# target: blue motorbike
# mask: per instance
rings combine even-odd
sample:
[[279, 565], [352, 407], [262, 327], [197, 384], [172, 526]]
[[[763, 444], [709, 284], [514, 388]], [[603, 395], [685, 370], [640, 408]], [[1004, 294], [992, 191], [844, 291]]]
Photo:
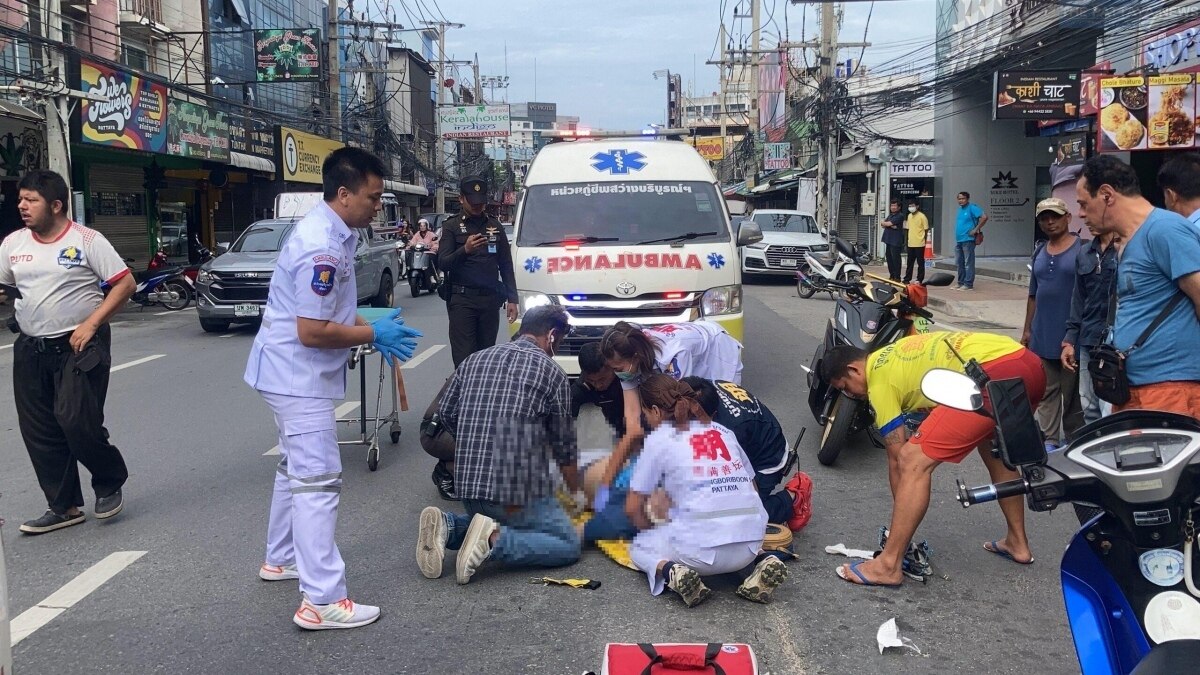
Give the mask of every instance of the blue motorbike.
[[1022, 474], [1020, 479], [971, 489], [959, 482], [958, 499], [963, 507], [1024, 494], [1032, 511], [1049, 511], [1061, 504], [1081, 503], [1098, 508], [1101, 513], [1084, 524], [1071, 541], [1061, 561], [1061, 579], [1065, 606], [1081, 670], [1084, 675], [1184, 673], [1200, 671], [1200, 590], [1197, 586], [1196, 518], [1200, 512], [1200, 420], [1176, 414], [1138, 410], [1121, 412], [1084, 427], [1068, 447], [1048, 455], [1020, 380], [989, 381], [976, 362], [968, 362], [968, 376], [951, 370], [932, 370], [923, 381], [922, 391], [933, 401], [963, 410], [987, 411], [997, 422], [996, 451], [1007, 465]]

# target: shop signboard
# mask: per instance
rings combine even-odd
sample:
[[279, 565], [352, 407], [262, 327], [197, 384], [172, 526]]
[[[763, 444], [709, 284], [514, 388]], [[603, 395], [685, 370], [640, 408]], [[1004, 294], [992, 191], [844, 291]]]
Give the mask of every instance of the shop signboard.
[[1104, 152], [1176, 149], [1188, 149], [1197, 147], [1196, 131], [1197, 95], [1196, 74], [1176, 72], [1148, 77], [1132, 77], [1108, 78], [1101, 81], [1100, 98], [1101, 110], [1096, 150]]
[[289, 29], [262, 29], [253, 31], [256, 63], [256, 74], [258, 82], [290, 81], [294, 82], [317, 81], [321, 80], [321, 55], [320, 28], [291, 28]]
[[1149, 66], [1161, 73], [1186, 72], [1200, 72], [1200, 19], [1196, 19], [1172, 28], [1143, 41], [1141, 55], [1143, 65]]
[[935, 176], [935, 164], [932, 162], [891, 162], [889, 165], [889, 175], [894, 178], [931, 177]]
[[260, 121], [252, 119], [230, 118], [230, 151], [264, 158], [272, 161], [276, 160], [276, 146], [274, 128]]
[[281, 168], [284, 181], [318, 184], [322, 183], [322, 165], [327, 156], [336, 149], [343, 147], [343, 143], [282, 126], [278, 128], [279, 141], [277, 146], [279, 155], [276, 166]]
[[763, 166], [764, 170], [777, 170], [791, 168], [791, 144], [786, 142], [781, 143], [765, 143], [763, 146]]
[[230, 158], [230, 125], [225, 113], [211, 109], [205, 105], [173, 99], [169, 102], [167, 152], [180, 157], [220, 162], [228, 162]]
[[80, 104], [81, 142], [159, 153], [166, 152], [168, 104], [166, 87], [119, 70], [85, 60], [80, 61], [80, 88], [87, 93], [107, 97], [106, 101], [81, 100]]
[[725, 155], [724, 148], [724, 137], [698, 137], [694, 139], [695, 147], [703, 159], [710, 161], [715, 161], [723, 159]]
[[1076, 71], [999, 71], [994, 74], [994, 119], [1034, 120], [1059, 119], [1071, 119], [1078, 116], [1080, 101], [1080, 73]]
[[438, 125], [443, 139], [474, 139], [496, 137], [506, 137], [510, 135], [510, 106], [505, 105], [480, 105], [438, 106]]
[[1112, 61], [1103, 61], [1081, 73], [1081, 89], [1079, 113], [1081, 117], [1090, 116], [1098, 114], [1100, 109], [1100, 80], [1112, 76]]
[[990, 182], [986, 203], [983, 207], [989, 218], [989, 229], [995, 232], [1015, 232], [1027, 230], [1032, 219], [1032, 212], [1035, 206], [1036, 168], [1032, 166], [989, 165], [987, 176]]

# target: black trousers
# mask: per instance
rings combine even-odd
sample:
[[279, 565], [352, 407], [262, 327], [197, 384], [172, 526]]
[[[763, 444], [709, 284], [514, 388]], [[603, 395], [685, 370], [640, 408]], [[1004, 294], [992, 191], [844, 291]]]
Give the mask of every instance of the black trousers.
[[448, 303], [449, 335], [452, 357], [455, 368], [472, 353], [494, 345], [499, 328], [500, 315], [499, 311], [500, 299], [496, 294], [481, 295], [453, 293]]
[[885, 246], [885, 256], [890, 280], [899, 281], [901, 277], [902, 267], [902, 259], [905, 249], [903, 245], [893, 245], [889, 244]]
[[907, 247], [907, 269], [903, 279], [906, 284], [914, 279], [914, 266], [916, 271], [916, 280], [923, 283], [925, 274], [924, 246], [920, 247]]
[[99, 350], [99, 363], [87, 373], [77, 369], [76, 356], [65, 339], [44, 342], [21, 334], [14, 345], [13, 384], [20, 430], [36, 474], [50, 509], [61, 514], [84, 504], [77, 464], [82, 463], [92, 475], [92, 487], [97, 497], [106, 497], [120, 489], [129, 475], [120, 451], [110, 443], [108, 433], [104, 426], [104, 408], [111, 364], [110, 348], [111, 332], [108, 325], [104, 325], [97, 332], [89, 348]]

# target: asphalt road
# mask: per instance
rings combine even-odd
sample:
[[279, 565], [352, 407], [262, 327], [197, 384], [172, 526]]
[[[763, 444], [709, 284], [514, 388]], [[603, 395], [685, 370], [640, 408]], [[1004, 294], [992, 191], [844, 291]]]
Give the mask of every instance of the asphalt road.
[[[18, 673], [525, 673], [576, 674], [599, 668], [605, 642], [749, 642], [757, 652], [763, 673], [1065, 673], [1078, 672], [1064, 617], [1056, 563], [1075, 522], [1070, 510], [1028, 517], [1037, 564], [1022, 567], [982, 551], [982, 542], [1003, 536], [1003, 520], [995, 506], [962, 510], [953, 499], [954, 478], [981, 484], [987, 475], [977, 457], [937, 471], [930, 511], [918, 536], [931, 541], [934, 567], [950, 577], [893, 589], [861, 589], [837, 578], [833, 569], [845, 559], [823, 553], [828, 544], [871, 549], [891, 510], [883, 455], [861, 437], [833, 469], [819, 466], [803, 371], [834, 305], [827, 299], [800, 300], [790, 284], [747, 285], [744, 383], [773, 409], [791, 438], [807, 424], [800, 465], [815, 480], [814, 520], [797, 538], [798, 560], [790, 564], [791, 578], [767, 607], [734, 597], [735, 582], [717, 581], [715, 598], [690, 611], [673, 595], [652, 598], [642, 575], [618, 567], [597, 551], [588, 551], [576, 566], [553, 574], [602, 580], [598, 591], [529, 585], [530, 572], [485, 566], [468, 586], [421, 577], [414, 562], [417, 515], [426, 504], [444, 506], [429, 478], [432, 463], [416, 442], [419, 416], [451, 368], [444, 307], [436, 297], [396, 293], [410, 323], [426, 332], [421, 350], [438, 350], [405, 373], [412, 410], [402, 414], [403, 434], [396, 447], [385, 441], [379, 472], [368, 472], [364, 448], [346, 447], [338, 542], [348, 565], [351, 597], [383, 608], [380, 622], [358, 630], [305, 633], [291, 623], [299, 598], [294, 582], [265, 583], [258, 579], [275, 458], [267, 455], [277, 436], [266, 406], [240, 379], [253, 332], [245, 327], [220, 336], [202, 333], [192, 311], [160, 316], [147, 312], [122, 313], [114, 327], [114, 365], [134, 364], [113, 374], [107, 407], [108, 427], [131, 468], [124, 513], [109, 522], [95, 521], [39, 537], [19, 536], [15, 526], [46, 508], [18, 434], [10, 384], [11, 350], [0, 350], [0, 494], [12, 616], [43, 604], [31, 614], [53, 616], [13, 648]], [[875, 638], [878, 625], [893, 617], [923, 653], [878, 652]], [[103, 560], [91, 594], [74, 593], [90, 577], [76, 578]], [[342, 439], [355, 438], [357, 426], [342, 429]]]

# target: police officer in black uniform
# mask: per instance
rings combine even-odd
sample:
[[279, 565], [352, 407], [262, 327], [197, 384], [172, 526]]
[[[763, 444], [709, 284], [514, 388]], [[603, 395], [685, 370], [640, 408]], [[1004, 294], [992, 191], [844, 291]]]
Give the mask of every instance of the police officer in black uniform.
[[505, 231], [498, 220], [486, 214], [487, 194], [486, 184], [478, 178], [466, 178], [459, 184], [461, 212], [445, 221], [438, 256], [438, 266], [447, 275], [449, 334], [453, 362], [456, 367], [472, 353], [494, 345], [499, 327], [498, 308], [505, 303], [508, 322], [516, 321], [518, 301], [511, 252]]

